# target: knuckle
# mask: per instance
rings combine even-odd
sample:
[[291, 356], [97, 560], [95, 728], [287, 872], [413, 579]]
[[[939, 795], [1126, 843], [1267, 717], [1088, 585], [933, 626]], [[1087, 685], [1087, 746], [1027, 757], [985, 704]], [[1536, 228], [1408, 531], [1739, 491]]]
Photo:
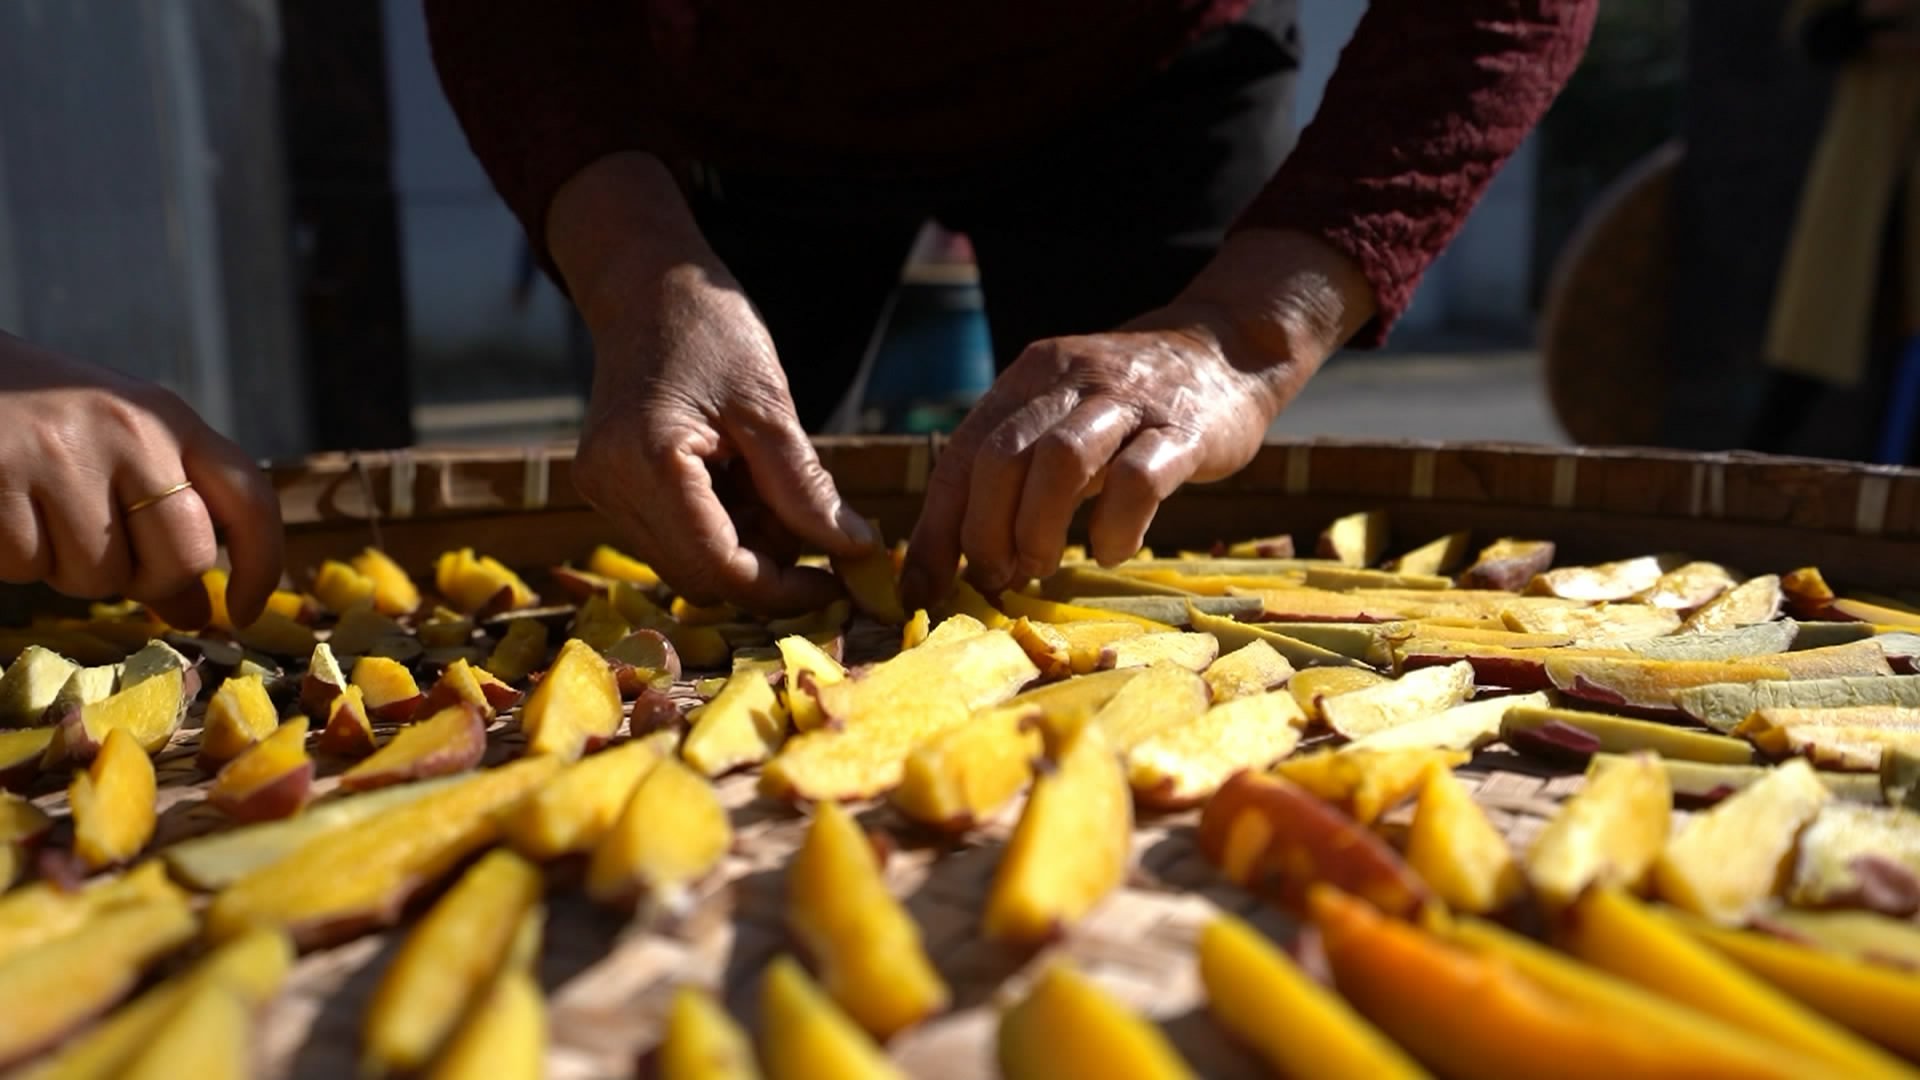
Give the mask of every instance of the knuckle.
[[1095, 452], [1082, 432], [1068, 426], [1055, 426], [1042, 435], [1036, 442], [1034, 448], [1034, 461], [1037, 468], [1086, 481], [1103, 463], [1094, 460]]

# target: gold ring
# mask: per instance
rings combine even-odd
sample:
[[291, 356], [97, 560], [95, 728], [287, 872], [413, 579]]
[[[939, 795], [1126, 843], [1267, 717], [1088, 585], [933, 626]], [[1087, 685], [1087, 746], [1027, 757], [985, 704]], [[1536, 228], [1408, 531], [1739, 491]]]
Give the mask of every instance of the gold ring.
[[129, 506], [123, 511], [123, 515], [131, 515], [157, 504], [174, 495], [190, 489], [195, 485], [190, 481], [183, 481], [149, 497], [137, 501]]

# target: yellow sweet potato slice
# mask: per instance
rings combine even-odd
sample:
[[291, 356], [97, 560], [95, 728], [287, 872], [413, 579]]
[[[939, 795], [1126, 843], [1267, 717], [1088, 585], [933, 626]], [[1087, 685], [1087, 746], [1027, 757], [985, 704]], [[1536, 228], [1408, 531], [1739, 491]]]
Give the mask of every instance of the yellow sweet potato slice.
[[1405, 848], [1408, 864], [1451, 909], [1478, 915], [1507, 909], [1524, 892], [1525, 878], [1509, 845], [1458, 779], [1446, 770], [1435, 768], [1426, 773]]
[[1769, 622], [1779, 614], [1785, 600], [1780, 577], [1773, 575], [1764, 575], [1749, 580], [1727, 591], [1689, 616], [1683, 628], [1688, 632], [1710, 632]]
[[458, 611], [468, 614], [483, 612], [490, 613], [531, 607], [538, 603], [538, 598], [519, 576], [492, 557], [475, 555], [471, 547], [443, 553], [435, 563], [436, 590]]
[[627, 907], [643, 900], [668, 909], [683, 904], [692, 886], [714, 869], [730, 847], [733, 837], [730, 821], [715, 791], [705, 778], [669, 756], [661, 760], [636, 787], [613, 828], [595, 845], [587, 878], [587, 891], [596, 902]]
[[1032, 944], [1049, 939], [1088, 912], [1123, 880], [1131, 848], [1132, 806], [1126, 779], [1111, 747], [1099, 728], [1090, 724], [1068, 735], [1038, 776], [994, 878], [981, 924], [988, 939]]
[[681, 757], [702, 774], [713, 778], [745, 766], [760, 764], [773, 756], [787, 738], [788, 716], [763, 672], [748, 670], [734, 673], [711, 701], [687, 713], [692, 726], [681, 747]]
[[1010, 704], [979, 710], [972, 719], [941, 732], [915, 748], [904, 761], [900, 785], [890, 794], [894, 806], [914, 821], [947, 832], [964, 832], [993, 814], [1027, 786], [1032, 776], [1032, 761], [1043, 751], [1039, 730], [1043, 709], [1039, 706]]
[[47, 754], [51, 764], [63, 761], [86, 762], [102, 751], [105, 739], [111, 730], [124, 730], [144, 753], [155, 753], [166, 746], [181, 723], [188, 703], [185, 671], [171, 667], [101, 701], [80, 707], [63, 718]]
[[292, 818], [241, 826], [168, 845], [158, 853], [168, 872], [182, 883], [201, 891], [218, 891], [248, 874], [291, 853], [294, 849], [321, 834], [357, 824], [404, 803], [462, 781], [462, 777], [442, 777], [323, 801]]
[[[1556, 1075], [1702, 1077], [1785, 1077], [1821, 1075], [1824, 1067], [1776, 1044], [1753, 1038], [1748, 1032], [1577, 961], [1563, 953], [1488, 922], [1465, 917], [1457, 921], [1437, 920], [1433, 935], [1496, 978], [1503, 987], [1496, 995], [1470, 991], [1469, 1009], [1488, 1008], [1517, 1022], [1505, 1037], [1507, 1046], [1485, 1048], [1497, 1052], [1522, 1052], [1516, 1040], [1533, 1040], [1531, 1064], [1516, 1068], [1514, 1075]], [[1500, 1026], [1499, 1016], [1480, 1015], [1471, 1030], [1484, 1038]], [[1517, 1003], [1523, 998], [1533, 1003], [1519, 1013], [1509, 1013], [1498, 1001]], [[1528, 1021], [1545, 1013], [1555, 1017], [1551, 1025], [1536, 1026]], [[1473, 1038], [1463, 1030], [1456, 1038]], [[1601, 1055], [1588, 1062], [1589, 1051]]]
[[1708, 603], [1737, 584], [1732, 574], [1721, 564], [1704, 561], [1694, 561], [1675, 568], [1662, 575], [1649, 589], [1633, 599], [1650, 606], [1690, 612]]
[[325, 754], [343, 758], [364, 758], [376, 750], [377, 744], [362, 689], [358, 686], [352, 686], [333, 700], [323, 728], [316, 740], [316, 748]]
[[418, 712], [422, 694], [411, 672], [406, 666], [390, 658], [369, 656], [355, 662], [349, 685], [361, 690], [365, 709], [369, 717], [398, 722], [410, 719]]
[[868, 554], [856, 558], [834, 559], [832, 564], [835, 572], [845, 586], [855, 607], [878, 621], [895, 626], [905, 624], [908, 616], [902, 605], [895, 566], [886, 547], [876, 540], [875, 546]]
[[362, 1032], [362, 1075], [381, 1075], [410, 1072], [424, 1067], [458, 1026], [460, 1020], [504, 970], [522, 923], [540, 900], [544, 886], [539, 870], [515, 854], [496, 848], [467, 871], [410, 932], [382, 977], [365, 1014]]
[[1461, 704], [1473, 688], [1474, 673], [1472, 665], [1462, 662], [1442, 667], [1426, 668], [1405, 674], [1398, 680], [1319, 699], [1321, 717], [1333, 731], [1352, 740], [1429, 717]]
[[1292, 696], [1281, 690], [1216, 704], [1198, 717], [1157, 730], [1133, 745], [1126, 755], [1128, 780], [1140, 804], [1169, 810], [1199, 805], [1238, 771], [1263, 768], [1286, 756], [1297, 746], [1305, 720]]
[[1517, 592], [1525, 587], [1534, 577], [1547, 571], [1553, 560], [1555, 549], [1551, 541], [1536, 541], [1502, 538], [1481, 550], [1472, 565], [1461, 573], [1459, 583], [1463, 589], [1493, 589]]
[[1862, 677], [1874, 678], [1890, 676], [1894, 674], [1881, 641], [1869, 638], [1847, 643], [1792, 651], [1750, 658], [1750, 662], [1767, 664], [1785, 669], [1790, 679], [1816, 679]]
[[539, 984], [528, 971], [511, 969], [495, 980], [454, 1035], [441, 1058], [427, 1074], [430, 1080], [537, 1080], [545, 1075], [548, 1028], [545, 1004]]
[[608, 545], [599, 545], [589, 556], [587, 568], [590, 572], [611, 579], [636, 585], [643, 589], [656, 589], [661, 583], [657, 573], [646, 563], [623, 553]]
[[[180, 977], [163, 982], [65, 1046], [47, 1062], [28, 1071], [33, 1080], [89, 1080], [121, 1076], [137, 1055], [148, 1061], [157, 1059], [162, 1037], [174, 1038], [176, 1018], [183, 1006], [211, 985], [238, 999], [247, 1008], [258, 1008], [276, 995], [295, 959], [291, 943], [280, 933], [262, 929], [220, 947]], [[181, 1072], [170, 1075], [205, 1075]]]
[[1699, 921], [1681, 923], [1688, 932], [1749, 972], [1823, 1016], [1910, 1060], [1920, 1060], [1920, 1027], [1912, 1019], [1920, 1014], [1920, 976], [1850, 956], [1836, 954], [1769, 935], [1732, 930]]
[[558, 777], [509, 811], [504, 823], [507, 841], [527, 857], [544, 860], [591, 851], [615, 824], [637, 786], [675, 747], [672, 733], [660, 732], [601, 751], [568, 766]]
[[663, 1038], [652, 1060], [660, 1080], [759, 1080], [760, 1074], [754, 1059], [752, 1046], [745, 1032], [706, 991], [682, 985], [675, 991]]
[[222, 768], [208, 791], [209, 803], [235, 821], [252, 822], [289, 817], [301, 811], [310, 796], [315, 766], [305, 747], [308, 722], [305, 717], [293, 718]]
[[1202, 673], [1214, 703], [1218, 704], [1238, 698], [1263, 694], [1287, 682], [1294, 674], [1293, 666], [1265, 641], [1255, 640], [1223, 655], [1211, 663]]
[[1636, 603], [1604, 603], [1589, 607], [1567, 608], [1515, 608], [1501, 612], [1503, 625], [1518, 634], [1568, 636], [1588, 649], [1621, 647], [1627, 644], [1663, 638], [1681, 628], [1682, 618], [1673, 610]]
[[52, 818], [43, 810], [32, 802], [11, 793], [0, 793], [0, 844], [26, 844], [37, 842], [52, 827]]
[[343, 613], [362, 606], [372, 607], [376, 590], [375, 582], [352, 566], [338, 560], [328, 559], [323, 561], [314, 578], [312, 590], [314, 596], [329, 610], [335, 613]]
[[327, 943], [396, 921], [411, 896], [499, 837], [499, 814], [550, 779], [561, 766], [556, 759], [538, 756], [482, 772], [382, 811], [348, 828], [337, 828], [310, 839], [288, 855], [244, 875], [215, 897], [206, 914], [208, 934], [218, 942], [258, 926], [282, 926], [302, 945]]
[[1204, 714], [1208, 705], [1209, 692], [1203, 680], [1191, 671], [1173, 664], [1160, 663], [1147, 667], [1140, 676], [1127, 683], [1091, 717], [1111, 748], [1123, 753], [1157, 731], [1195, 720]]
[[1385, 563], [1385, 569], [1399, 574], [1432, 575], [1452, 574], [1466, 559], [1472, 535], [1466, 532], [1456, 532], [1438, 538]]
[[1122, 642], [1160, 632], [1151, 630], [1136, 622], [1077, 621], [1057, 624], [1035, 623], [1036, 631], [1065, 648], [1066, 672], [1061, 672], [1057, 665], [1044, 664], [1037, 656], [1035, 661], [1050, 678], [1067, 673], [1082, 675], [1102, 669], [1102, 660], [1110, 649]]
[[1419, 792], [1431, 770], [1447, 771], [1466, 762], [1470, 755], [1460, 751], [1414, 748], [1381, 750], [1364, 747], [1350, 747], [1292, 758], [1276, 766], [1273, 772], [1342, 810], [1363, 824], [1371, 824], [1389, 810]]
[[1219, 643], [1210, 633], [1149, 633], [1116, 641], [1102, 649], [1098, 666], [1105, 669], [1148, 666], [1159, 663], [1170, 664], [1195, 672], [1205, 670], [1218, 657]]
[[1888, 749], [1920, 749], [1920, 708], [1880, 705], [1861, 705], [1835, 708], [1770, 707], [1757, 709], [1733, 729], [1734, 734], [1748, 739], [1757, 747], [1773, 755], [1802, 754], [1821, 767], [1849, 771], [1877, 771]]
[[1131, 1012], [1088, 979], [1061, 963], [1052, 964], [1043, 972], [1024, 998], [1001, 1016], [996, 1053], [1002, 1076], [1010, 1080], [1085, 1080], [1125, 1077], [1129, 1080], [1187, 1080], [1195, 1076], [1155, 1025]]
[[1503, 718], [1516, 708], [1544, 708], [1550, 698], [1543, 692], [1474, 699], [1424, 718], [1369, 734], [1351, 742], [1349, 747], [1376, 750], [1419, 749], [1472, 751], [1499, 739]]
[[1384, 511], [1370, 511], [1347, 515], [1335, 520], [1320, 534], [1316, 546], [1316, 554], [1324, 558], [1334, 559], [1346, 566], [1363, 567], [1375, 565], [1384, 553], [1388, 541], [1389, 521]]
[[119, 876], [99, 879], [77, 891], [67, 891], [46, 880], [27, 885], [0, 896], [0, 965], [19, 954], [63, 936], [113, 910], [140, 904], [168, 903], [185, 904], [187, 895], [168, 879], [164, 867], [148, 861]]
[[318, 641], [313, 628], [278, 612], [268, 609], [258, 620], [246, 627], [236, 629], [231, 632], [232, 639], [246, 648], [275, 657], [294, 658], [309, 655]]
[[279, 714], [260, 677], [256, 675], [227, 678], [209, 701], [203, 723], [197, 760], [203, 770], [212, 771], [232, 760], [279, 726]]
[[349, 791], [362, 791], [399, 783], [462, 772], [477, 766], [486, 750], [485, 722], [478, 710], [463, 701], [450, 706], [418, 722], [400, 729], [384, 747], [355, 765], [340, 777], [340, 786]]
[[521, 725], [527, 737], [527, 754], [553, 754], [570, 761], [610, 739], [622, 721], [622, 699], [613, 674], [606, 661], [590, 645], [576, 638], [565, 643], [551, 668], [533, 690], [521, 712]]
[[[49, 649], [36, 645], [28, 645], [0, 677], [0, 725], [17, 727], [40, 724], [60, 692], [80, 667]], [[53, 717], [55, 723], [61, 718]]]
[[372, 598], [375, 609], [386, 616], [401, 616], [412, 614], [421, 606], [420, 592], [411, 578], [402, 567], [378, 548], [368, 547], [351, 560], [352, 567], [374, 584]]
[[1123, 622], [1131, 623], [1151, 632], [1170, 632], [1175, 629], [1168, 625], [1111, 611], [1052, 601], [1008, 590], [1000, 595], [999, 608], [1009, 618], [1017, 619], [1024, 617], [1036, 622], [1060, 624], [1078, 622], [1093, 622], [1100, 623]]
[[1910, 1076], [1911, 1072], [1888, 1055], [1806, 1009], [1693, 938], [1673, 922], [1613, 888], [1601, 888], [1585, 893], [1569, 912], [1563, 928], [1563, 947], [1585, 962], [1750, 1033], [1754, 1039], [1782, 1045], [1845, 1076]]
[[872, 668], [863, 676], [819, 688], [818, 695], [827, 723], [825, 727], [790, 738], [761, 774], [760, 791], [779, 798], [816, 800], [833, 799], [851, 800], [879, 795], [897, 786], [905, 758], [914, 746], [966, 719], [977, 709], [1004, 701], [1039, 674], [1025, 653], [1006, 631], [988, 631], [943, 644], [928, 643]]
[[1805, 761], [1794, 760], [1770, 772], [1765, 778], [1689, 819], [1669, 843], [1654, 867], [1653, 882], [1662, 900], [1724, 924], [1744, 921], [1776, 894], [1783, 881], [1800, 831], [1832, 796]]
[[1654, 587], [1665, 573], [1685, 563], [1685, 559], [1676, 555], [1654, 555], [1602, 564], [1558, 568], [1537, 574], [1527, 585], [1529, 593], [1587, 602], [1623, 601]]
[[1602, 657], [1575, 657], [1546, 660], [1545, 671], [1554, 688], [1574, 697], [1611, 705], [1660, 710], [1677, 711], [1675, 696], [1680, 691], [1714, 683], [1788, 679], [1787, 669], [1765, 662], [1724, 662], [1672, 661]]
[[1738, 739], [1679, 728], [1667, 724], [1581, 710], [1542, 707], [1519, 706], [1508, 709], [1500, 725], [1501, 736], [1511, 745], [1520, 746], [1523, 737], [1547, 729], [1573, 728], [1590, 736], [1597, 750], [1616, 754], [1647, 750], [1667, 759], [1688, 760], [1719, 764], [1750, 764], [1754, 757], [1750, 746]]
[[206, 982], [190, 991], [150, 1042], [115, 1073], [126, 1080], [169, 1080], [186, 1075], [209, 1080], [242, 1080], [252, 1073], [252, 1009], [236, 990], [217, 982]]
[[830, 1076], [839, 1080], [893, 1080], [903, 1075], [889, 1063], [881, 1049], [808, 978], [798, 963], [783, 954], [769, 964], [763, 977], [760, 999], [761, 1025], [761, 1054], [769, 1080], [816, 1080]]
[[811, 640], [800, 635], [787, 635], [776, 642], [785, 670], [787, 707], [796, 731], [807, 731], [822, 726], [826, 719], [816, 696], [817, 689], [845, 680], [846, 669]]
[[1389, 681], [1386, 677], [1362, 667], [1317, 667], [1299, 671], [1288, 681], [1287, 689], [1297, 702], [1310, 723], [1324, 723], [1321, 705], [1324, 700], [1371, 687], [1383, 685]]
[[0, 732], [0, 788], [22, 787], [30, 783], [40, 771], [40, 765], [58, 729], [49, 727]]
[[1190, 606], [1188, 621], [1194, 630], [1214, 635], [1222, 653], [1239, 649], [1255, 641], [1265, 642], [1296, 668], [1303, 669], [1318, 667], [1359, 667], [1359, 662], [1342, 654], [1261, 626], [1244, 624], [1228, 617], [1211, 615]]
[[811, 957], [823, 988], [855, 1022], [881, 1041], [945, 1008], [951, 995], [927, 958], [918, 926], [887, 888], [873, 845], [851, 816], [835, 802], [818, 803], [804, 842], [788, 868], [788, 922], [800, 947]]
[[1552, 905], [1566, 905], [1590, 885], [1634, 887], [1644, 878], [1667, 843], [1671, 814], [1671, 791], [1655, 757], [1644, 753], [1631, 756], [1590, 776], [1585, 787], [1564, 804], [1536, 839], [1526, 858], [1528, 876], [1536, 891]]
[[1920, 907], [1920, 813], [1901, 808], [1837, 803], [1828, 803], [1801, 834], [1787, 898], [1795, 904], [1812, 907], [1860, 907], [1890, 915], [1913, 916]]
[[1427, 1074], [1390, 1040], [1360, 1017], [1339, 995], [1319, 984], [1250, 926], [1231, 916], [1221, 915], [1203, 928], [1198, 945], [1198, 961], [1211, 1012], [1238, 1040], [1256, 1050], [1263, 1061], [1281, 1075], [1300, 1076], [1395, 1078], [1414, 1080]]
[[104, 747], [85, 772], [76, 774], [67, 792], [74, 826], [74, 851], [84, 866], [95, 871], [129, 861], [145, 847], [155, 833], [157, 783], [152, 761], [125, 728], [109, 729]]
[[1230, 779], [1203, 808], [1196, 839], [1202, 854], [1231, 881], [1291, 911], [1303, 911], [1308, 887], [1316, 881], [1327, 881], [1395, 915], [1411, 914], [1426, 902], [1428, 889], [1390, 846], [1331, 805], [1284, 778], [1244, 772]]
[[88, 923], [85, 932], [67, 934], [10, 955], [0, 967], [0, 1037], [0, 1068], [8, 1068], [55, 1043], [92, 1018], [106, 1011], [133, 989], [146, 969], [192, 939], [196, 920], [183, 899], [174, 899], [132, 904], [102, 912]]
[[[1073, 673], [1072, 648], [1066, 636], [1052, 624], [1021, 617], [1013, 621], [1007, 630], [1027, 654], [1043, 678], [1053, 679], [1065, 677]], [[1128, 635], [1145, 632], [1130, 624], [1113, 624], [1127, 627]]]
[[901, 640], [901, 652], [914, 648], [926, 641], [931, 631], [931, 619], [926, 609], [917, 609], [903, 628]]

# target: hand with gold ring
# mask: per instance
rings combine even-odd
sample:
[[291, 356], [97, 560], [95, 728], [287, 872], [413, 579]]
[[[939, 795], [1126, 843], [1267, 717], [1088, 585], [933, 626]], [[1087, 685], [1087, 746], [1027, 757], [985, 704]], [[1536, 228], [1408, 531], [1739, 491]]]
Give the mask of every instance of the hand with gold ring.
[[216, 527], [224, 534], [232, 569], [227, 599], [232, 616], [242, 626], [258, 617], [281, 575], [283, 554], [277, 499], [263, 474], [241, 449], [212, 430], [178, 397], [159, 387], [54, 353], [0, 333], [0, 582], [43, 582], [68, 595], [90, 598], [124, 596], [149, 604], [172, 626], [199, 627], [210, 617], [200, 575], [215, 564], [219, 546]]

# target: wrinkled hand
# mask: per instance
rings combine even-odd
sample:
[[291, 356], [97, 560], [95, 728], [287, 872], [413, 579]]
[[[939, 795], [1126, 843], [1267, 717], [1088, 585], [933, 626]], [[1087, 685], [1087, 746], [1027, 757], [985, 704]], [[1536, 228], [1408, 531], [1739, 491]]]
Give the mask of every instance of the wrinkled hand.
[[[67, 595], [90, 598], [126, 596], [152, 606], [172, 625], [197, 628], [209, 619], [208, 601], [198, 576], [214, 565], [218, 550], [215, 525], [225, 532], [232, 568], [227, 601], [237, 623], [249, 623], [259, 616], [282, 573], [282, 536], [277, 497], [262, 473], [241, 449], [211, 430], [179, 397], [157, 387], [0, 335], [0, 580], [16, 583], [43, 581]], [[130, 515], [125, 508], [184, 481], [195, 485]]]
[[1058, 568], [1071, 519], [1082, 502], [1093, 499], [1089, 528], [1090, 553], [1105, 566], [1136, 553], [1160, 503], [1185, 482], [1218, 480], [1242, 468], [1258, 451], [1269, 425], [1328, 355], [1372, 313], [1371, 293], [1356, 269], [1325, 245], [1297, 234], [1241, 233], [1178, 300], [1113, 332], [1040, 341], [1028, 347], [962, 423], [938, 461], [912, 542], [903, 587], [910, 603], [925, 604], [942, 595], [964, 553], [971, 581], [989, 594]]
[[798, 421], [788, 386], [768, 334], [737, 286], [685, 265], [666, 274], [654, 296], [639, 298], [623, 319], [595, 331], [596, 380], [573, 472], [582, 497], [620, 526], [637, 555], [649, 562], [674, 589], [699, 604], [725, 600], [759, 612], [787, 614], [826, 606], [842, 591], [826, 572], [794, 565], [803, 541], [836, 556], [869, 551], [875, 538], [866, 522], [842, 501]]

